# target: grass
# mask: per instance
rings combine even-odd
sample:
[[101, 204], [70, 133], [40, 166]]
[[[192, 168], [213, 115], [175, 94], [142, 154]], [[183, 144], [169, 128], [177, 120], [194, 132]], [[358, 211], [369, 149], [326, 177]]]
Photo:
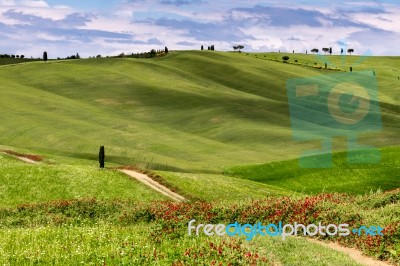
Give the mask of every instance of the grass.
[[363, 164], [359, 165], [355, 164], [348, 164], [346, 160], [348, 154], [344, 153], [335, 153], [333, 158], [335, 165], [334, 167], [325, 169], [312, 169], [300, 168], [298, 164], [298, 160], [294, 160], [249, 166], [239, 166], [228, 169], [226, 174], [245, 179], [250, 180], [277, 187], [287, 190], [312, 194], [320, 193], [322, 191], [330, 193], [337, 192], [359, 194], [363, 194], [380, 189], [384, 191], [398, 188], [400, 185], [400, 175], [397, 173], [400, 166], [399, 156], [400, 150], [397, 146], [390, 148], [383, 148], [381, 151], [382, 160], [380, 164]]
[[109, 199], [120, 198], [133, 199], [137, 201], [149, 201], [166, 199], [165, 197], [155, 192], [144, 185], [116, 171], [106, 170], [103, 171], [99, 169], [95, 162], [74, 160], [60, 164], [57, 162], [50, 164], [30, 165], [4, 154], [0, 154], [0, 207], [16, 206], [20, 204], [28, 203], [43, 202], [62, 199], [74, 199], [95, 197], [99, 199]]
[[[286, 80], [290, 78], [321, 75], [324, 71], [259, 59], [242, 54], [201, 52], [174, 52], [165, 57], [146, 60], [132, 59], [105, 58], [69, 61], [39, 62], [1, 68], [0, 74], [0, 104], [8, 107], [1, 109], [0, 114], [5, 119], [0, 126], [0, 143], [56, 154], [67, 154], [81, 158], [94, 158], [100, 145], [105, 145], [109, 161], [121, 164], [133, 164], [154, 170], [220, 173], [225, 166], [261, 163], [296, 158], [302, 151], [316, 147], [318, 143], [298, 143], [292, 139], [285, 86]], [[364, 142], [382, 146], [398, 144], [398, 116], [399, 112], [394, 89], [386, 86], [389, 78], [382, 76], [380, 90], [386, 105], [382, 106], [384, 128], [378, 138], [374, 135], [361, 136]], [[384, 63], [377, 65], [386, 71], [383, 67], [388, 58], [376, 58]], [[377, 67], [378, 78], [382, 69]]]
[[346, 254], [312, 243], [303, 238], [293, 238], [283, 241], [279, 238], [257, 237], [251, 243], [252, 247], [263, 251], [273, 257], [283, 265], [303, 266], [310, 265], [353, 265], [355, 266], [364, 264], [357, 263]]
[[[303, 67], [311, 67], [315, 66], [324, 68], [324, 64], [327, 63], [328, 68], [334, 69], [338, 69], [341, 71], [349, 71], [351, 65], [354, 71], [371, 70], [375, 70], [376, 76], [378, 80], [380, 97], [381, 101], [386, 103], [397, 104], [400, 97], [397, 92], [400, 85], [400, 82], [398, 78], [400, 76], [399, 65], [397, 57], [391, 56], [381, 56], [377, 57], [373, 56], [343, 55], [345, 56], [329, 55], [325, 55], [319, 54], [315, 55], [309, 54], [310, 55], [294, 53], [296, 54], [286, 53], [260, 53], [258, 58], [264, 59], [264, 54], [266, 59], [272, 60], [276, 59], [282, 61], [282, 56], [286, 55], [290, 57], [290, 63]], [[335, 73], [331, 71], [323, 71], [323, 73]], [[249, 54], [249, 56], [254, 56], [254, 54]], [[296, 59], [299, 62], [295, 62]]]
[[[247, 221], [257, 220], [265, 224], [281, 220], [285, 223], [290, 222], [294, 219], [302, 223], [316, 219], [313, 223], [348, 223], [352, 226], [362, 224], [366, 225], [397, 226], [397, 230], [380, 239], [384, 245], [378, 246], [366, 237], [335, 238], [348, 246], [355, 246], [372, 256], [384, 258], [398, 264], [400, 250], [395, 238], [399, 234], [400, 216], [396, 215], [400, 202], [399, 192], [379, 193], [362, 196], [328, 195], [292, 200], [286, 197], [243, 202], [239, 205], [218, 203], [210, 204], [202, 202], [186, 203], [157, 202], [145, 203], [138, 203], [133, 200], [127, 201], [91, 200], [60, 201], [41, 204], [33, 204], [4, 209], [0, 208], [1, 224], [0, 263], [5, 264], [22, 265], [29, 264], [54, 265], [52, 264], [95, 265], [103, 264], [112, 265], [179, 265], [196, 263], [210, 265], [214, 262], [219, 263], [237, 265], [358, 265], [345, 254], [308, 242], [303, 238], [288, 237], [284, 242], [278, 237], [264, 237], [258, 236], [251, 241], [247, 241], [242, 237], [225, 237], [187, 236], [187, 215], [199, 222], [216, 224], [232, 222], [233, 217], [242, 224]], [[299, 217], [303, 217], [304, 221], [299, 221]], [[281, 209], [282, 213], [276, 216]]]
[[[25, 265], [37, 264], [44, 265], [166, 265], [173, 265], [180, 261], [188, 263], [203, 263], [208, 265], [214, 261], [225, 261], [217, 254], [206, 254], [209, 247], [209, 242], [219, 245], [224, 239], [203, 237], [195, 238], [186, 237], [178, 240], [166, 240], [163, 244], [159, 245], [152, 243], [147, 234], [148, 226], [144, 225], [125, 227], [105, 225], [101, 224], [95, 227], [74, 227], [68, 226], [31, 229], [15, 229], [1, 230], [0, 235], [3, 240], [0, 244], [0, 264]], [[303, 239], [290, 239], [285, 243], [278, 239], [268, 238], [260, 238], [245, 247], [250, 250], [256, 247], [261, 248], [260, 256], [264, 256], [269, 259], [261, 265], [273, 265], [279, 262], [288, 265], [359, 265], [347, 256], [335, 251], [312, 244]], [[237, 258], [240, 265], [250, 265], [243, 254], [224, 252], [224, 257]], [[199, 258], [195, 259], [183, 255], [191, 248], [198, 252]], [[210, 257], [201, 258], [200, 251]], [[19, 243], [12, 240], [19, 239]]]
[[290, 195], [291, 192], [280, 188], [238, 178], [230, 177], [222, 175], [208, 174], [196, 174], [186, 173], [166, 172], [160, 171], [159, 174], [170, 184], [176, 187], [180, 190], [184, 191], [196, 197], [196, 198], [208, 201], [229, 202], [236, 202], [244, 200], [265, 198], [273, 196], [286, 195]]
[[12, 65], [24, 63], [30, 62], [41, 61], [37, 59], [23, 58], [25, 59], [17, 58], [0, 58], [0, 66], [5, 65]]
[[[187, 51], [171, 53], [164, 57], [145, 60], [135, 59], [106, 58], [4, 65], [0, 70], [0, 102], [1, 108], [0, 141], [1, 149], [11, 149], [23, 153], [35, 153], [44, 158], [40, 165], [29, 165], [7, 155], [0, 154], [0, 264], [129, 265], [182, 265], [224, 263], [232, 262], [238, 265], [358, 265], [347, 256], [295, 237], [284, 242], [273, 238], [257, 238], [249, 243], [240, 238], [190, 237], [186, 236], [188, 219], [214, 223], [270, 221], [339, 222], [374, 224], [388, 227], [388, 235], [377, 240], [364, 238], [335, 239], [348, 246], [354, 246], [372, 256], [399, 264], [399, 192], [379, 193], [399, 187], [399, 147], [385, 147], [399, 145], [399, 83], [397, 79], [398, 58], [372, 57], [357, 66], [355, 62], [361, 58], [351, 55], [343, 65], [340, 56], [320, 58], [309, 55], [289, 54], [289, 61], [298, 60], [298, 65], [267, 60], [284, 54], [255, 54]], [[382, 147], [382, 164], [349, 166], [343, 153], [334, 153], [335, 168], [327, 169], [299, 169], [295, 159], [304, 151], [318, 147], [318, 141], [299, 143], [292, 139], [285, 85], [288, 79], [328, 74], [333, 72], [304, 66], [328, 59], [345, 70], [351, 63], [356, 71], [374, 66], [378, 79], [383, 125], [382, 133], [360, 135], [360, 142]], [[186, 203], [161, 202], [166, 198], [111, 168], [118, 165], [130, 165], [155, 171], [166, 182], [197, 201]], [[107, 170], [99, 171], [97, 160], [98, 147], [106, 146]], [[316, 194], [322, 191], [349, 193], [338, 195], [321, 195], [305, 198], [303, 194]], [[336, 141], [336, 151], [346, 150], [344, 144]], [[369, 191], [380, 192], [365, 195]]]
[[[145, 244], [147, 240], [145, 233], [147, 226], [121, 227], [104, 224], [100, 224], [94, 227], [76, 227], [72, 226], [52, 227], [47, 227], [31, 229], [16, 229], [0, 230], [1, 237], [7, 240], [0, 244], [0, 263], [4, 264], [21, 265], [30, 265], [34, 264], [47, 265], [102, 265], [106, 263], [108, 265], [125, 265], [132, 264], [141, 265], [152, 262], [150, 254], [153, 252], [153, 247]], [[16, 243], [14, 239], [20, 239]]]

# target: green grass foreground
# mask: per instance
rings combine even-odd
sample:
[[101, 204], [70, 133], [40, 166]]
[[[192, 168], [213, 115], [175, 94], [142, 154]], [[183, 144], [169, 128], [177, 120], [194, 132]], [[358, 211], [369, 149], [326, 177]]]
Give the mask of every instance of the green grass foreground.
[[400, 192], [384, 193], [353, 197], [340, 194], [324, 194], [313, 197], [304, 197], [293, 199], [287, 197], [269, 198], [262, 200], [244, 201], [239, 204], [226, 204], [201, 202], [181, 203], [162, 202], [138, 203], [133, 200], [102, 200], [88, 199], [55, 201], [46, 203], [21, 205], [17, 207], [0, 209], [0, 235], [2, 239], [0, 246], [0, 263], [5, 264], [36, 264], [49, 265], [53, 264], [118, 265], [184, 265], [196, 263], [212, 265], [273, 265], [280, 263], [295, 265], [358, 265], [346, 255], [307, 242], [300, 238], [290, 238], [284, 241], [278, 237], [256, 237], [249, 242], [242, 237], [225, 237], [187, 236], [187, 224], [190, 219], [196, 219], [200, 223], [229, 223], [235, 221], [242, 223], [255, 223], [259, 221], [264, 224], [281, 222], [290, 223], [296, 221], [300, 223], [347, 223], [351, 226], [368, 225], [380, 225], [385, 227], [383, 237], [352, 236], [346, 237], [328, 237], [327, 239], [338, 241], [344, 245], [357, 248], [374, 257], [399, 263], [400, 246], [398, 242], [400, 223], [399, 212]]
[[4, 207], [15, 206], [26, 203], [35, 203], [64, 199], [75, 199], [92, 197], [96, 197], [100, 199], [109, 199], [120, 198], [133, 199], [137, 201], [149, 201], [166, 199], [164, 196], [148, 188], [144, 185], [116, 171], [101, 170], [92, 162], [74, 160], [54, 161], [54, 159], [39, 165], [29, 165], [7, 155], [0, 154], [0, 207]]

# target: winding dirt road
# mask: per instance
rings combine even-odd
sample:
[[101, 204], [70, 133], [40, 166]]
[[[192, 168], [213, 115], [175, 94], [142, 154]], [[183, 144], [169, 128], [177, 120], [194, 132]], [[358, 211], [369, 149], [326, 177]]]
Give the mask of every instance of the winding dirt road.
[[141, 182], [150, 187], [154, 190], [174, 200], [179, 202], [186, 201], [186, 199], [182, 196], [172, 191], [171, 190], [155, 181], [148, 176], [144, 174], [131, 170], [121, 169], [123, 170], [118, 170], [129, 176]]

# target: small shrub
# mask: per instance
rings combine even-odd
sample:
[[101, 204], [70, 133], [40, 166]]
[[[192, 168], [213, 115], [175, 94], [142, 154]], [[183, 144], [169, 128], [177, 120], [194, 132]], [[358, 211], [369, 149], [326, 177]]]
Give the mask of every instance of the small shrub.
[[289, 56], [286, 55], [282, 57], [282, 59], [285, 63], [288, 59], [289, 61]]

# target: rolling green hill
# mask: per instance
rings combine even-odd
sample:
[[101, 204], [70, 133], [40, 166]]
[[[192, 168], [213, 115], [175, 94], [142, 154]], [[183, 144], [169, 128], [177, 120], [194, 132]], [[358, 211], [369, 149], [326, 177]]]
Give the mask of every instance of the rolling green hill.
[[[260, 163], [295, 158], [303, 151], [318, 146], [318, 142], [298, 143], [292, 140], [285, 84], [288, 78], [321, 75], [327, 71], [255, 58], [254, 56], [236, 53], [206, 52], [187, 52], [173, 52], [166, 57], [145, 60], [131, 59], [105, 58], [54, 62], [49, 63], [35, 62], [0, 68], [0, 101], [1, 107], [0, 144], [83, 158], [95, 159], [100, 145], [105, 145], [109, 161], [122, 164], [133, 164], [157, 170], [216, 172], [227, 166]], [[397, 89], [386, 84], [393, 84], [387, 65], [395, 68], [397, 61], [387, 58], [371, 58], [379, 63], [376, 67], [381, 92], [384, 130], [378, 134], [363, 136], [361, 141], [379, 146], [399, 145], [399, 110]], [[338, 143], [337, 150], [344, 149], [343, 143]]]
[[22, 58], [0, 58], [0, 66], [7, 65], [12, 65], [24, 63], [37, 61], [41, 61], [40, 59]]
[[[188, 219], [195, 219], [202, 223], [263, 222], [344, 223], [353, 225], [379, 225], [385, 227], [385, 236], [374, 242], [368, 237], [326, 238], [357, 249], [373, 257], [399, 264], [399, 181], [400, 127], [399, 84], [397, 78], [398, 58], [372, 57], [358, 65], [353, 64], [361, 58], [352, 55], [338, 68], [347, 69], [351, 63], [356, 70], [375, 68], [378, 80], [383, 124], [382, 132], [360, 136], [360, 142], [381, 147], [382, 163], [374, 165], [347, 165], [345, 152], [333, 153], [334, 167], [330, 169], [300, 169], [296, 159], [303, 151], [319, 147], [318, 141], [295, 142], [292, 135], [285, 85], [288, 78], [309, 77], [337, 72], [312, 67], [322, 65], [326, 59], [308, 55], [289, 54], [291, 64], [276, 62], [283, 54], [257, 54], [184, 51], [153, 59], [103, 58], [67, 61], [33, 62], [0, 66], [0, 150], [12, 150], [23, 153], [35, 153], [45, 158], [41, 164], [29, 164], [0, 152], [0, 253], [0, 263], [17, 265], [34, 264], [52, 265], [103, 264], [172, 265], [201, 263], [208, 265], [220, 261], [251, 265], [259, 264], [266, 265], [360, 265], [346, 254], [296, 236], [284, 241], [279, 238], [261, 237], [249, 243], [243, 237], [198, 237], [186, 235]], [[114, 167], [122, 164], [133, 165], [154, 170], [163, 182], [191, 200], [187, 202], [175, 203], [140, 183], [116, 171]], [[106, 146], [106, 170], [98, 170], [97, 155], [100, 145]], [[334, 140], [335, 151], [346, 150], [344, 137]], [[340, 57], [333, 56], [328, 59], [338, 64], [343, 62]], [[347, 194], [321, 194], [310, 196], [319, 192], [343, 192]]]
[[150, 202], [156, 200], [166, 200], [167, 198], [144, 185], [119, 172], [115, 171], [100, 170], [92, 161], [71, 159], [59, 157], [46, 157], [44, 162], [36, 165], [23, 162], [4, 153], [0, 153], [0, 208], [14, 207], [23, 204], [28, 204], [48, 202], [59, 200], [66, 200], [96, 198], [100, 200], [127, 199], [138, 202]]
[[[377, 164], [347, 164], [347, 152], [336, 153], [333, 157], [334, 167], [325, 169], [310, 169], [300, 168], [297, 160], [274, 162], [266, 164], [238, 166], [228, 169], [225, 174], [277, 187], [283, 189], [309, 194], [316, 194], [322, 191], [329, 193], [339, 192], [340, 193], [363, 194], [379, 190], [384, 191], [392, 190], [400, 187], [400, 173], [399, 175], [400, 162], [399, 158], [400, 150], [399, 146], [381, 149], [381, 163]], [[318, 160], [317, 155], [314, 159]]]

